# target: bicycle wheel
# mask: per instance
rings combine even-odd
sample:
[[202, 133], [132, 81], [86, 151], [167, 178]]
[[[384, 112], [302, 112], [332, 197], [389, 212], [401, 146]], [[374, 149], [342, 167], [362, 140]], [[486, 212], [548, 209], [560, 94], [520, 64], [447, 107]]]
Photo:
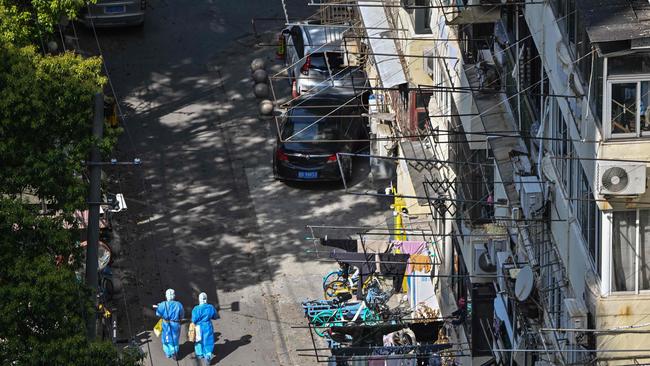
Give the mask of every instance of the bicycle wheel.
[[339, 271], [332, 271], [325, 276], [323, 280], [323, 290], [325, 290], [328, 284], [334, 281], [339, 280], [340, 280], [340, 276]]
[[325, 337], [329, 328], [337, 323], [331, 320], [334, 319], [338, 311], [334, 310], [324, 310], [312, 316], [311, 322], [317, 335], [321, 337]]
[[369, 309], [364, 309], [364, 310], [361, 315], [361, 318], [364, 324], [372, 325], [375, 324], [379, 323], [381, 321], [380, 316], [373, 311]]
[[381, 285], [379, 279], [373, 275], [369, 275], [364, 281], [362, 287], [362, 293], [365, 297], [369, 288], [373, 286], [379, 286]]
[[328, 284], [324, 290], [324, 296], [326, 300], [331, 300], [337, 297], [338, 294], [344, 291], [350, 291], [346, 282], [341, 280], [337, 280]]

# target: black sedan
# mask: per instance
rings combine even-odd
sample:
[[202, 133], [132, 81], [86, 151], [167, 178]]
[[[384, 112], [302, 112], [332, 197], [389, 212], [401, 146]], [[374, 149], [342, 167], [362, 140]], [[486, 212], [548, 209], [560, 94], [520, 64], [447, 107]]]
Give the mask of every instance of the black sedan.
[[280, 122], [280, 132], [278, 136], [274, 156], [274, 175], [276, 179], [296, 181], [341, 181], [341, 170], [338, 163], [339, 158], [346, 180], [351, 177], [353, 170], [352, 156], [337, 156], [337, 153], [355, 153], [368, 144], [368, 133], [364, 119], [361, 115], [364, 111], [360, 101], [350, 102], [346, 99], [306, 97], [294, 101], [286, 114]]

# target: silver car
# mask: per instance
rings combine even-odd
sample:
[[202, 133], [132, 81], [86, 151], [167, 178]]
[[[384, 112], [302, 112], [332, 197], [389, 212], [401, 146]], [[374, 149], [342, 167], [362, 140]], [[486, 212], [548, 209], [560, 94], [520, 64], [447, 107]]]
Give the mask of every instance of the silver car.
[[356, 54], [347, 51], [344, 36], [350, 27], [344, 26], [329, 26], [313, 24], [296, 24], [288, 27], [283, 30], [280, 37], [284, 52], [283, 56], [294, 98], [301, 94], [321, 92], [325, 94], [350, 95], [363, 93], [367, 87], [367, 80], [366, 75], [361, 66], [353, 66], [351, 60], [358, 58]]
[[87, 26], [93, 26], [98, 28], [102, 28], [126, 26], [137, 26], [143, 24], [146, 5], [146, 0], [98, 0], [96, 4], [90, 4], [82, 9], [80, 20]]

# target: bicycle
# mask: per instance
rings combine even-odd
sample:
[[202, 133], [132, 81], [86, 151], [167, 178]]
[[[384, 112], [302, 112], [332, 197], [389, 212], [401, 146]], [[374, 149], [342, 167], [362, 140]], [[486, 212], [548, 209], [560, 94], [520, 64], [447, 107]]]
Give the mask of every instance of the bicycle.
[[[358, 290], [359, 269], [355, 267], [355, 271], [350, 274], [350, 264], [339, 262], [340, 269], [328, 273], [323, 279], [324, 299], [330, 300], [353, 294]], [[362, 294], [365, 294], [370, 286], [378, 280], [374, 274], [370, 274], [364, 281], [362, 287]]]
[[321, 337], [328, 337], [330, 328], [334, 326], [343, 326], [350, 323], [374, 324], [380, 321], [380, 317], [372, 310], [367, 307], [365, 301], [353, 303], [340, 304], [335, 308], [325, 309], [315, 312], [310, 318], [310, 323], [314, 328], [317, 335]]

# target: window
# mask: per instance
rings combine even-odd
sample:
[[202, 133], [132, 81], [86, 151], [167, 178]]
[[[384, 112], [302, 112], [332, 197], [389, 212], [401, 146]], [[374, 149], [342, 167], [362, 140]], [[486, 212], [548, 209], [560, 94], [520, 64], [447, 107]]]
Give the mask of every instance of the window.
[[550, 117], [552, 125], [552, 129], [551, 134], [554, 139], [551, 143], [551, 148], [553, 155], [561, 158], [553, 160], [557, 170], [568, 194], [572, 194], [572, 183], [571, 179], [576, 160], [564, 158], [574, 157], [574, 147], [569, 132], [567, 123], [555, 99], [551, 101], [552, 104]]
[[650, 289], [650, 269], [648, 265], [650, 261], [650, 210], [637, 209], [629, 211], [617, 211], [613, 213], [612, 244], [612, 290], [618, 292], [637, 292]]
[[343, 53], [337, 52], [326, 52], [322, 53], [314, 53], [310, 55], [310, 67], [317, 70], [326, 71], [331, 70], [336, 71], [340, 70], [343, 66], [344, 62], [344, 58]]
[[429, 101], [432, 95], [431, 93], [422, 92], [418, 91], [412, 91], [410, 97], [410, 109], [411, 131], [416, 132], [427, 131], [430, 126], [428, 124], [428, 107]]
[[610, 110], [610, 116], [612, 135], [619, 134], [628, 134], [636, 132], [636, 121], [637, 109], [636, 105], [637, 95], [636, 91], [637, 87], [636, 83], [614, 83], [611, 85]]
[[567, 123], [556, 101], [551, 99], [550, 120], [552, 140], [549, 145], [553, 156], [558, 157], [552, 160], [557, 171], [567, 197], [571, 198], [570, 206], [580, 225], [583, 237], [588, 247], [589, 252], [596, 263], [601, 263], [598, 259], [600, 254], [598, 246], [600, 229], [600, 213], [596, 203], [593, 199], [594, 195], [588, 179], [580, 163], [576, 158], [575, 150]]
[[575, 0], [556, 0], [555, 6], [557, 11], [558, 23], [560, 27], [565, 33], [570, 43], [574, 45], [576, 40], [577, 14]]
[[607, 71], [609, 76], [616, 75], [650, 74], [650, 53], [641, 53], [639, 54], [629, 55], [618, 57], [607, 57], [608, 63]]
[[615, 138], [622, 137], [633, 137], [650, 136], [650, 109], [647, 108], [650, 104], [650, 80], [613, 80], [608, 83], [608, 111], [606, 116], [609, 122], [611, 137]]
[[415, 34], [430, 34], [432, 33], [430, 25], [431, 21], [431, 8], [427, 8], [431, 5], [429, 0], [402, 0], [402, 3], [410, 17], [412, 22]]

